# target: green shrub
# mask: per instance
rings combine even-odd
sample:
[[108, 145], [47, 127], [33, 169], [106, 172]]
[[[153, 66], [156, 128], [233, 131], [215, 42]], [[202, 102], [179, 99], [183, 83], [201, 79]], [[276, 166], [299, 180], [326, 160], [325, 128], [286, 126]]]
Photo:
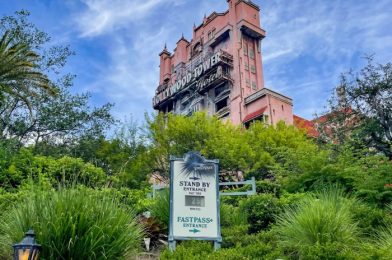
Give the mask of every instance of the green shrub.
[[244, 241], [244, 237], [247, 236], [248, 229], [248, 225], [246, 224], [244, 225], [235, 225], [226, 227], [222, 227], [221, 231], [222, 235], [222, 247], [227, 248], [234, 247], [238, 244]]
[[257, 181], [256, 184], [256, 190], [258, 194], [263, 193], [270, 193], [277, 197], [279, 197], [281, 193], [281, 187], [278, 183], [266, 180], [261, 180], [263, 181]]
[[370, 237], [374, 235], [378, 230], [388, 224], [392, 224], [392, 215], [388, 215], [386, 211], [367, 204], [362, 202], [357, 202], [352, 207], [351, 211], [353, 215], [353, 219], [357, 222], [358, 226], [363, 234]]
[[22, 149], [3, 166], [0, 165], [0, 186], [8, 190], [16, 189], [25, 182], [31, 179], [35, 181], [40, 179], [45, 178], [54, 186], [59, 184], [71, 186], [75, 184], [82, 184], [89, 187], [102, 187], [106, 183], [107, 178], [104, 172], [101, 168], [97, 167], [90, 163], [86, 163], [81, 159], [67, 156], [57, 159], [51, 157], [41, 156], [34, 156], [29, 149]]
[[141, 229], [136, 222], [134, 213], [128, 210], [119, 203], [117, 199], [95, 193], [82, 187], [77, 189], [60, 189], [56, 191], [45, 191], [39, 190], [33, 191], [21, 201], [16, 203], [8, 212], [1, 216], [0, 223], [0, 255], [6, 259], [10, 258], [10, 250], [13, 243], [18, 242], [23, 238], [24, 232], [31, 227], [36, 231], [38, 241], [42, 246], [41, 255], [43, 259], [121, 259], [126, 255], [132, 255], [141, 243]]
[[138, 214], [144, 213], [145, 211], [149, 210], [150, 205], [154, 202], [152, 199], [148, 199], [146, 194], [150, 193], [150, 189], [138, 189], [118, 188], [120, 189], [114, 188], [105, 188], [99, 190], [99, 193], [103, 193], [108, 195], [109, 196], [113, 197], [113, 196], [119, 199], [121, 203], [128, 207], [132, 208], [133, 211]]
[[163, 229], [164, 229], [168, 228], [169, 224], [170, 212], [170, 196], [169, 189], [164, 189], [157, 193], [157, 196], [149, 207], [151, 214], [159, 223]]
[[229, 227], [241, 225], [246, 225], [247, 223], [247, 217], [245, 213], [241, 211], [239, 207], [235, 207], [229, 204], [221, 203], [220, 206], [220, 222], [222, 227]]
[[[237, 233], [237, 243], [235, 245], [215, 251], [213, 251], [213, 246], [211, 242], [191, 241], [187, 241], [179, 242], [174, 252], [170, 252], [167, 248], [161, 253], [161, 259], [176, 259], [181, 260], [185, 259], [190, 260], [203, 260], [207, 259], [220, 260], [238, 260], [247, 259], [251, 260], [256, 259], [275, 259], [282, 258], [282, 253], [276, 245], [276, 236], [270, 232], [263, 232], [256, 234], [249, 235], [245, 233], [238, 233], [236, 231], [233, 233]], [[225, 228], [226, 232], [230, 230], [229, 228]], [[223, 238], [223, 243], [225, 243], [226, 238]], [[241, 229], [237, 229], [238, 232]]]
[[278, 217], [277, 227], [277, 231], [279, 235], [279, 244], [292, 254], [305, 259], [344, 259], [345, 255], [348, 254], [358, 241], [357, 239], [359, 233], [358, 228], [353, 218], [351, 210], [355, 200], [344, 196], [341, 190], [335, 188], [331, 188], [318, 193], [317, 196], [310, 196], [304, 199], [295, 207], [288, 208], [282, 215]]
[[279, 205], [278, 199], [271, 194], [259, 194], [261, 195], [252, 196], [241, 201], [240, 202], [240, 212], [246, 214], [249, 225], [249, 233], [255, 233], [261, 230], [265, 230], [269, 228], [271, 224], [275, 223], [275, 216], [282, 211], [281, 207]]
[[241, 196], [221, 196], [220, 199], [220, 203], [223, 204], [230, 205], [236, 207], [238, 207], [240, 202], [241, 201], [245, 198]]
[[22, 194], [18, 193], [9, 193], [5, 192], [0, 194], [0, 216], [7, 211], [7, 209], [11, 207], [11, 206], [22, 198]]
[[176, 249], [173, 253], [167, 248], [161, 253], [160, 258], [160, 259], [165, 260], [165, 259], [176, 260], [181, 260], [185, 259], [190, 260], [194, 260], [198, 259], [203, 260], [207, 258], [213, 251], [213, 247], [211, 242], [199, 241], [182, 241], [177, 243]]

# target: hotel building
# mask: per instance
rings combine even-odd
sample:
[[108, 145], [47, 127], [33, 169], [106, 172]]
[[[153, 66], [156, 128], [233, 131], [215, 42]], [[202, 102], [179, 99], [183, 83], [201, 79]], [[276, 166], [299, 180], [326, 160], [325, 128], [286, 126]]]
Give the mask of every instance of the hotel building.
[[260, 17], [260, 8], [250, 0], [227, 0], [228, 10], [222, 14], [214, 12], [204, 19], [200, 25], [194, 26], [192, 40], [187, 40], [182, 36], [178, 41], [176, 47], [173, 52], [169, 52], [166, 46], [160, 54], [160, 70], [159, 83], [153, 101], [154, 109], [166, 113], [171, 112], [177, 114], [189, 115], [196, 111], [205, 111], [210, 115], [215, 115], [223, 119], [228, 119], [237, 125], [241, 124], [248, 126], [253, 120], [261, 120], [269, 124], [275, 124], [281, 120], [289, 124], [293, 124], [293, 107], [292, 99], [273, 90], [265, 88], [264, 84], [263, 73], [261, 43], [267, 33], [261, 28]]

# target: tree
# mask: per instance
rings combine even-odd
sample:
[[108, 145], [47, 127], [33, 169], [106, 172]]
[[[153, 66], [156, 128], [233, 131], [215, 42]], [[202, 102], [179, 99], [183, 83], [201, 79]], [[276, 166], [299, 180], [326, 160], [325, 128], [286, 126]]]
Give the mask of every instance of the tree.
[[[3, 101], [0, 105], [0, 139], [14, 138], [23, 143], [42, 143], [53, 145], [74, 143], [84, 136], [102, 135], [115, 121], [110, 113], [112, 104], [107, 104], [100, 107], [91, 108], [88, 104], [90, 96], [88, 93], [78, 94], [71, 94], [70, 90], [75, 75], [61, 73], [62, 69], [66, 64], [68, 57], [75, 53], [67, 46], [58, 45], [47, 47], [51, 40], [48, 34], [40, 30], [28, 21], [29, 12], [23, 10], [17, 12], [15, 16], [5, 16], [0, 21], [0, 31], [5, 32], [9, 35], [9, 45], [18, 46], [28, 54], [33, 64], [24, 64], [33, 66], [34, 70], [28, 74], [36, 80], [24, 81], [26, 90], [36, 89], [33, 96], [30, 92], [21, 92], [17, 95], [7, 95], [3, 97]], [[45, 89], [37, 88], [34, 86], [45, 81], [51, 90], [56, 90], [58, 94], [54, 96]], [[15, 80], [9, 79], [12, 84]]]
[[37, 95], [34, 89], [42, 89], [53, 95], [55, 93], [55, 89], [51, 86], [49, 81], [45, 75], [37, 70], [38, 65], [37, 62], [39, 56], [37, 54], [30, 50], [28, 45], [19, 42], [12, 45], [12, 39], [10, 36], [9, 31], [6, 31], [0, 41], [0, 101], [6, 97], [3, 96], [7, 94], [20, 99], [30, 108], [29, 96], [33, 96]]
[[374, 64], [373, 57], [368, 57], [366, 66], [358, 73], [351, 71], [342, 75], [340, 85], [337, 89], [338, 95], [332, 97], [328, 113], [320, 129], [324, 129], [327, 124], [329, 133], [327, 133], [322, 136], [340, 136], [333, 139], [339, 143], [343, 143], [348, 141], [358, 146], [362, 145], [384, 154], [392, 160], [392, 63], [380, 64]]
[[170, 155], [181, 157], [189, 151], [197, 151], [207, 158], [216, 158], [220, 160], [221, 177], [225, 172], [229, 175], [239, 174], [240, 171], [249, 176], [253, 176], [259, 179], [274, 179], [276, 174], [282, 172], [287, 173], [294, 170], [300, 173], [304, 169], [317, 170], [319, 165], [312, 167], [312, 162], [327, 160], [327, 156], [318, 157], [319, 149], [313, 141], [308, 139], [304, 133], [292, 126], [286, 126], [282, 121], [276, 126], [267, 125], [260, 122], [252, 124], [248, 130], [238, 126], [234, 126], [229, 122], [224, 122], [215, 117], [211, 117], [204, 113], [198, 112], [189, 117], [170, 114], [166, 115], [160, 114], [152, 119], [148, 119], [148, 137], [150, 145], [149, 151], [151, 172], [159, 173], [159, 176], [168, 177], [168, 160]]
[[108, 184], [111, 186], [125, 186], [131, 188], [139, 188], [146, 184], [147, 177], [150, 172], [149, 161], [149, 151], [147, 148], [146, 141], [139, 131], [137, 122], [130, 120], [124, 122], [115, 132], [114, 136], [108, 140], [102, 136], [98, 138], [82, 138], [73, 149], [73, 154], [104, 169], [107, 175], [111, 177], [112, 182]]
[[160, 113], [155, 117], [151, 119], [147, 117], [147, 136], [151, 146], [149, 151], [151, 172], [158, 173], [159, 177], [168, 178], [168, 162], [170, 155], [181, 157], [186, 153], [190, 151], [197, 151], [207, 158], [219, 158], [221, 169], [232, 171], [249, 169], [246, 163], [246, 158], [251, 157], [251, 151], [249, 145], [244, 139], [245, 136], [240, 127], [236, 127], [229, 123], [225, 123], [215, 117], [211, 117], [204, 113], [199, 112], [188, 117], [170, 114], [166, 115]]

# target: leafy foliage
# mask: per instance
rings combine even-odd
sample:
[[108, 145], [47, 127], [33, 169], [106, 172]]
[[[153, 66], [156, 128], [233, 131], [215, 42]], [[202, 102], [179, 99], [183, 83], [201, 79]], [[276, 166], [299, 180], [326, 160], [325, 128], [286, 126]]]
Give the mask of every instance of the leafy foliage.
[[392, 63], [380, 64], [374, 64], [372, 55], [367, 58], [367, 64], [358, 74], [352, 71], [342, 74], [340, 86], [337, 89], [338, 95], [333, 97], [330, 103], [330, 113], [327, 114], [325, 122], [320, 122], [320, 129], [323, 134], [320, 138], [327, 139], [332, 139], [336, 142], [343, 143], [348, 142], [359, 146], [363, 146], [374, 149], [392, 159], [392, 81]]
[[0, 187], [10, 190], [17, 188], [26, 181], [33, 180], [39, 180], [46, 179], [51, 185], [55, 187], [60, 183], [63, 185], [82, 184], [92, 187], [98, 187], [103, 186], [106, 182], [106, 176], [102, 169], [98, 168], [91, 164], [83, 162], [83, 160], [66, 156], [58, 159], [41, 156], [34, 156], [30, 150], [26, 149], [21, 149], [18, 154], [15, 155], [0, 167]]
[[296, 207], [288, 208], [283, 214], [278, 217], [277, 230], [280, 238], [279, 243], [282, 247], [300, 258], [309, 258], [313, 255], [313, 259], [323, 258], [336, 256], [336, 258], [344, 258], [344, 254], [351, 250], [357, 242], [359, 231], [357, 225], [354, 221], [351, 209], [355, 201], [344, 196], [341, 190], [334, 188], [329, 188], [318, 193], [317, 196], [310, 196], [301, 201]]
[[18, 203], [10, 210], [1, 216], [0, 225], [0, 244], [1, 256], [9, 260], [13, 243], [22, 239], [25, 231], [31, 227], [36, 231], [38, 241], [42, 244], [41, 256], [46, 259], [90, 259], [93, 255], [95, 259], [117, 259], [129, 255], [134, 255], [140, 244], [141, 229], [137, 224], [133, 213], [122, 206], [116, 199], [90, 192], [85, 189], [61, 189], [57, 191], [31, 191], [28, 197]]
[[[82, 136], [102, 134], [114, 121], [110, 114], [111, 104], [96, 108], [91, 108], [88, 104], [89, 94], [71, 94], [70, 89], [74, 75], [60, 73], [65, 65], [68, 57], [74, 54], [68, 46], [57, 46], [47, 47], [51, 40], [48, 34], [40, 30], [28, 21], [29, 12], [23, 10], [15, 13], [15, 16], [5, 16], [0, 21], [0, 32], [7, 33], [2, 42], [2, 53], [0, 73], [1, 86], [0, 121], [0, 139], [14, 138], [23, 143], [37, 143], [41, 141], [52, 144], [74, 142]], [[53, 97], [53, 92], [57, 93]], [[11, 59], [12, 55], [16, 57]]]
[[154, 119], [148, 118], [148, 137], [152, 145], [151, 150], [152, 171], [158, 172], [163, 176], [167, 178], [167, 168], [169, 155], [181, 157], [188, 151], [198, 151], [207, 158], [220, 158], [220, 166], [223, 171], [235, 171], [239, 170], [252, 173], [248, 176], [254, 176], [259, 179], [268, 178], [273, 177], [272, 167], [284, 156], [284, 152], [288, 150], [295, 152], [302, 149], [303, 153], [312, 154], [318, 152], [318, 147], [311, 141], [307, 139], [303, 132], [300, 131], [292, 126], [287, 126], [283, 123], [279, 123], [277, 127], [272, 126], [268, 126], [259, 122], [252, 125], [248, 131], [243, 131], [243, 129], [221, 121], [215, 117], [211, 117], [204, 113], [200, 112], [188, 117], [170, 114], [166, 117], [162, 114], [157, 115]]
[[37, 70], [38, 64], [37, 65], [38, 55], [30, 50], [28, 45], [21, 43], [12, 44], [12, 39], [8, 31], [6, 31], [0, 40], [0, 102], [2, 102], [6, 94], [19, 98], [27, 105], [30, 107], [30, 102], [28, 101], [28, 97], [36, 94], [35, 90], [38, 88], [48, 91], [52, 95], [55, 93], [54, 88], [50, 86], [49, 81], [46, 76]]
[[170, 196], [169, 191], [168, 189], [165, 189], [158, 191], [153, 203], [149, 206], [149, 210], [150, 210], [152, 216], [158, 221], [162, 228], [163, 229], [167, 229], [169, 225], [170, 211]]
[[239, 207], [235, 207], [229, 204], [223, 203], [221, 203], [220, 208], [220, 222], [222, 227], [243, 226], [243, 225], [247, 226], [247, 218], [246, 213], [242, 211]]
[[171, 252], [167, 249], [161, 254], [160, 259], [186, 259], [197, 260], [208, 259], [221, 260], [230, 259], [234, 260], [241, 259], [247, 260], [256, 259], [277, 259], [282, 258], [282, 253], [276, 244], [276, 236], [270, 232], [261, 233], [253, 235], [248, 235], [237, 231], [242, 230], [235, 227], [232, 229], [238, 232], [234, 236], [234, 234], [229, 238], [235, 244], [226, 243], [226, 247], [217, 251], [213, 251], [212, 244], [207, 242], [193, 241], [186, 241], [182, 242], [176, 247], [176, 251]]

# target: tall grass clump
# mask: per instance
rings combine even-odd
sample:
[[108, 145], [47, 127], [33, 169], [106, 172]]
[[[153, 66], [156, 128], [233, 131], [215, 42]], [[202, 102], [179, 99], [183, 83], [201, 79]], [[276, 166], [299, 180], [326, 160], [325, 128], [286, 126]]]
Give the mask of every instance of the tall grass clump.
[[167, 229], [169, 224], [170, 212], [170, 196], [169, 189], [163, 189], [157, 193], [156, 197], [153, 202], [149, 207], [151, 214], [158, 222], [163, 229]]
[[378, 235], [378, 240], [376, 244], [379, 250], [381, 255], [385, 257], [385, 259], [392, 259], [392, 225], [391, 225], [386, 228], [381, 230]]
[[285, 212], [277, 219], [277, 231], [279, 235], [279, 243], [293, 258], [306, 259], [339, 259], [349, 258], [348, 255], [352, 253], [352, 249], [356, 244], [359, 231], [351, 213], [351, 208], [357, 202], [352, 198], [346, 197], [340, 189], [336, 188], [329, 188], [320, 192], [313, 196], [306, 197], [294, 207], [287, 208]]
[[[387, 223], [389, 224], [378, 233], [378, 241], [376, 241], [377, 248], [379, 249], [379, 253], [381, 254], [381, 259], [392, 259], [392, 223]], [[392, 213], [392, 204], [390, 204], [389, 207], [390, 213]]]
[[18, 202], [3, 215], [0, 220], [0, 259], [10, 259], [12, 244], [21, 240], [28, 229], [33, 228], [36, 233], [37, 240], [42, 246], [41, 259], [122, 259], [135, 254], [141, 243], [142, 230], [136, 221], [134, 213], [126, 208], [115, 198], [101, 195], [97, 192], [83, 188], [63, 189], [47, 191], [39, 190], [34, 191], [22, 201]]

